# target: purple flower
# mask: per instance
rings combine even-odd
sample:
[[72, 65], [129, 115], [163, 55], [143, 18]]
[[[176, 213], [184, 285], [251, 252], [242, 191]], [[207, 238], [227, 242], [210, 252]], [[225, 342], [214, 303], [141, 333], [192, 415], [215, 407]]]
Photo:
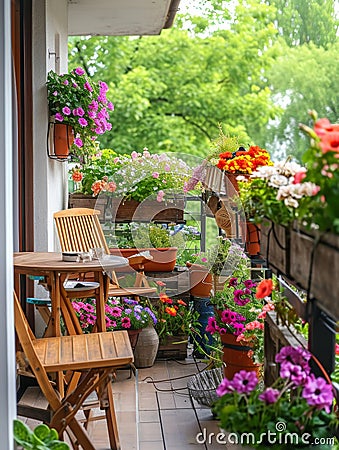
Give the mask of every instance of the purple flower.
[[75, 73], [80, 76], [84, 74], [85, 73], [84, 69], [80, 68], [82, 67], [78, 67], [75, 69]]
[[74, 140], [74, 144], [79, 148], [83, 147], [83, 142], [81, 138], [75, 138]]
[[59, 113], [56, 113], [55, 116], [55, 120], [62, 122], [64, 120], [63, 116]]
[[220, 397], [226, 394], [227, 393], [234, 391], [233, 386], [232, 388], [232, 383], [229, 379], [225, 378], [224, 378], [219, 385], [216, 390], [216, 394]]
[[88, 116], [92, 119], [96, 118], [96, 112], [93, 110], [89, 110], [88, 112]]
[[300, 365], [308, 375], [310, 373], [310, 369], [308, 361], [309, 361], [311, 357], [311, 353], [301, 347], [284, 346], [281, 350], [276, 356], [275, 361], [279, 363], [282, 363], [286, 361], [291, 363], [295, 365]]
[[78, 119], [78, 123], [83, 127], [87, 126], [88, 124], [87, 120], [81, 117]]
[[280, 375], [280, 377], [285, 379], [289, 379], [297, 386], [304, 384], [307, 378], [307, 374], [301, 366], [297, 365], [295, 365], [287, 361], [286, 361], [281, 364]]
[[268, 387], [264, 392], [259, 395], [259, 399], [267, 404], [271, 404], [276, 402], [278, 398], [280, 393], [279, 390], [272, 388]]
[[68, 116], [69, 115], [71, 114], [71, 111], [69, 107], [65, 106], [62, 110], [63, 114]]
[[244, 370], [241, 370], [235, 374], [232, 381], [232, 385], [237, 392], [240, 393], [245, 393], [247, 394], [254, 390], [258, 383], [258, 380], [257, 375], [254, 371], [250, 371], [248, 372]]
[[331, 384], [327, 383], [324, 379], [320, 377], [316, 378], [312, 373], [307, 379], [303, 390], [302, 395], [310, 406], [315, 406], [319, 409], [324, 409], [328, 413], [330, 413], [331, 408], [333, 401], [333, 392]]
[[59, 95], [58, 94], [57, 90], [56, 92], [55, 90], [52, 95], [55, 96]]
[[114, 110], [114, 106], [112, 102], [108, 102], [107, 106], [109, 110], [113, 111]]
[[68, 80], [64, 80], [63, 83], [63, 84], [67, 86], [68, 84], [69, 86], [69, 81]]

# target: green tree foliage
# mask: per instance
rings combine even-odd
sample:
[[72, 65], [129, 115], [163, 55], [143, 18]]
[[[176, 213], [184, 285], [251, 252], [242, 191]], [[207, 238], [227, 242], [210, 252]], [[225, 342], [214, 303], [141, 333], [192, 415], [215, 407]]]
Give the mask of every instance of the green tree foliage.
[[[257, 1], [251, 0], [237, 8], [231, 21], [229, 10], [221, 8], [222, 2], [214, 0], [215, 9], [209, 10], [200, 22], [194, 17], [190, 23], [184, 17], [179, 20], [177, 26], [169, 30], [164, 30], [160, 36], [135, 38], [115, 37], [70, 38], [70, 68], [81, 65], [95, 78], [105, 80], [110, 86], [110, 96], [116, 105], [112, 118], [113, 128], [108, 140], [104, 135], [101, 142], [103, 147], [110, 147], [121, 153], [139, 150], [146, 146], [153, 152], [166, 151], [177, 151], [204, 156], [207, 152], [211, 140], [218, 136], [218, 123], [222, 123], [227, 133], [241, 132], [249, 134], [248, 140], [263, 145], [262, 136], [269, 120], [279, 111], [270, 98], [271, 93], [267, 83], [266, 72], [275, 59], [274, 44], [276, 31], [273, 25], [274, 9]], [[212, 27], [208, 21], [212, 17]]]
[[327, 117], [334, 124], [338, 119], [339, 96], [338, 92], [339, 80], [339, 41], [326, 49], [310, 44], [287, 50], [285, 55], [279, 58], [270, 75], [270, 80], [276, 93], [276, 101], [285, 103], [284, 112], [276, 126], [272, 127], [268, 134], [267, 139], [271, 138], [278, 146], [283, 145], [287, 153], [294, 155], [299, 161], [309, 143], [299, 130], [298, 123], [307, 123], [311, 126], [308, 110], [313, 109], [318, 112], [319, 117]]
[[267, 0], [267, 3], [277, 8], [277, 14], [276, 18], [279, 32], [286, 43], [290, 46], [297, 46], [312, 42], [316, 45], [326, 47], [336, 42], [339, 23], [335, 16], [335, 5], [338, 0]]

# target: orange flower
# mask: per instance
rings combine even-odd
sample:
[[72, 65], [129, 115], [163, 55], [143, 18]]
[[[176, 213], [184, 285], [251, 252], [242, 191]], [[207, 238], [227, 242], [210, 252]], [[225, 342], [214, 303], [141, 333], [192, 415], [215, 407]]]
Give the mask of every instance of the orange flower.
[[73, 181], [78, 182], [82, 181], [83, 177], [83, 174], [78, 170], [74, 170], [72, 174], [72, 179]]
[[231, 156], [233, 156], [231, 152], [223, 152], [225, 153], [221, 153], [219, 156], [219, 158], [225, 159], [229, 159], [233, 157]]
[[325, 153], [329, 151], [338, 152], [339, 152], [339, 133], [338, 131], [334, 131], [332, 132], [328, 132], [324, 134], [320, 137], [320, 141], [319, 144], [321, 148], [323, 153]]
[[187, 306], [187, 305], [183, 300], [179, 299], [177, 302], [178, 304], [183, 306]]
[[263, 279], [258, 285], [256, 289], [256, 298], [259, 299], [265, 298], [265, 297], [270, 295], [273, 289], [273, 283], [272, 279]]
[[165, 312], [174, 317], [177, 315], [177, 312], [175, 308], [173, 307], [166, 307], [165, 310]]

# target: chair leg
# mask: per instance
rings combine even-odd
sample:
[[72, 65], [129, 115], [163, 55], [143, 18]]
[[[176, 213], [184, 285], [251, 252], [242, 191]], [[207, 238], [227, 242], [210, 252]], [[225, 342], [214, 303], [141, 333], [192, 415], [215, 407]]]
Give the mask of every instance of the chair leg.
[[109, 406], [105, 408], [106, 418], [109, 436], [110, 444], [112, 450], [120, 450], [121, 448], [119, 438], [118, 426], [117, 423], [114, 403], [112, 387], [110, 382], [107, 387], [107, 398]]

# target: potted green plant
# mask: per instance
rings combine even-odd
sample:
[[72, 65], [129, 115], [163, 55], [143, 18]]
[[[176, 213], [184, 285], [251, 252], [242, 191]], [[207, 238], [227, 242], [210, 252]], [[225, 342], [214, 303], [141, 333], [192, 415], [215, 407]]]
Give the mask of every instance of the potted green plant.
[[335, 441], [334, 435], [338, 427], [338, 418], [332, 410], [334, 401], [333, 388], [330, 381], [321, 377], [317, 378], [311, 373], [310, 362], [312, 355], [302, 347], [287, 346], [282, 348], [276, 356], [276, 363], [280, 365], [280, 374], [276, 381], [271, 386], [263, 388], [259, 383], [255, 372], [240, 371], [230, 379], [225, 378], [215, 391], [219, 397], [213, 408], [223, 430], [232, 434], [232, 443], [242, 444], [261, 449], [272, 448], [280, 450], [292, 448], [313, 448], [314, 442], [322, 442], [321, 449], [331, 449]]
[[[85, 157], [96, 152], [98, 147], [96, 142], [97, 136], [101, 135], [111, 130], [112, 126], [109, 122], [109, 114], [114, 108], [113, 104], [107, 98], [108, 85], [101, 81], [96, 83], [89, 79], [82, 68], [80, 66], [69, 73], [59, 75], [53, 71], [49, 71], [47, 79], [47, 96], [50, 116], [53, 117], [54, 134], [60, 129], [67, 126], [73, 130], [67, 132], [68, 136], [73, 136], [71, 142], [68, 138], [66, 144], [70, 143], [71, 153], [80, 157]], [[59, 149], [55, 148], [53, 153], [60, 158], [67, 158], [69, 149], [65, 150], [59, 155], [57, 153]], [[54, 145], [58, 140], [54, 139]]]
[[15, 419], [13, 425], [13, 430], [14, 438], [15, 442], [19, 445], [25, 450], [71, 450], [68, 444], [59, 440], [58, 434], [56, 430], [52, 428], [50, 428], [45, 424], [41, 424], [37, 426], [32, 430], [25, 424], [21, 420]]
[[127, 257], [134, 255], [141, 252], [148, 252], [152, 258], [145, 263], [145, 270], [151, 272], [168, 272], [173, 270], [175, 266], [178, 249], [184, 247], [184, 237], [182, 233], [171, 234], [171, 228], [154, 223], [146, 224], [134, 222], [125, 227], [125, 232], [121, 235], [116, 233], [110, 247], [111, 254]]

